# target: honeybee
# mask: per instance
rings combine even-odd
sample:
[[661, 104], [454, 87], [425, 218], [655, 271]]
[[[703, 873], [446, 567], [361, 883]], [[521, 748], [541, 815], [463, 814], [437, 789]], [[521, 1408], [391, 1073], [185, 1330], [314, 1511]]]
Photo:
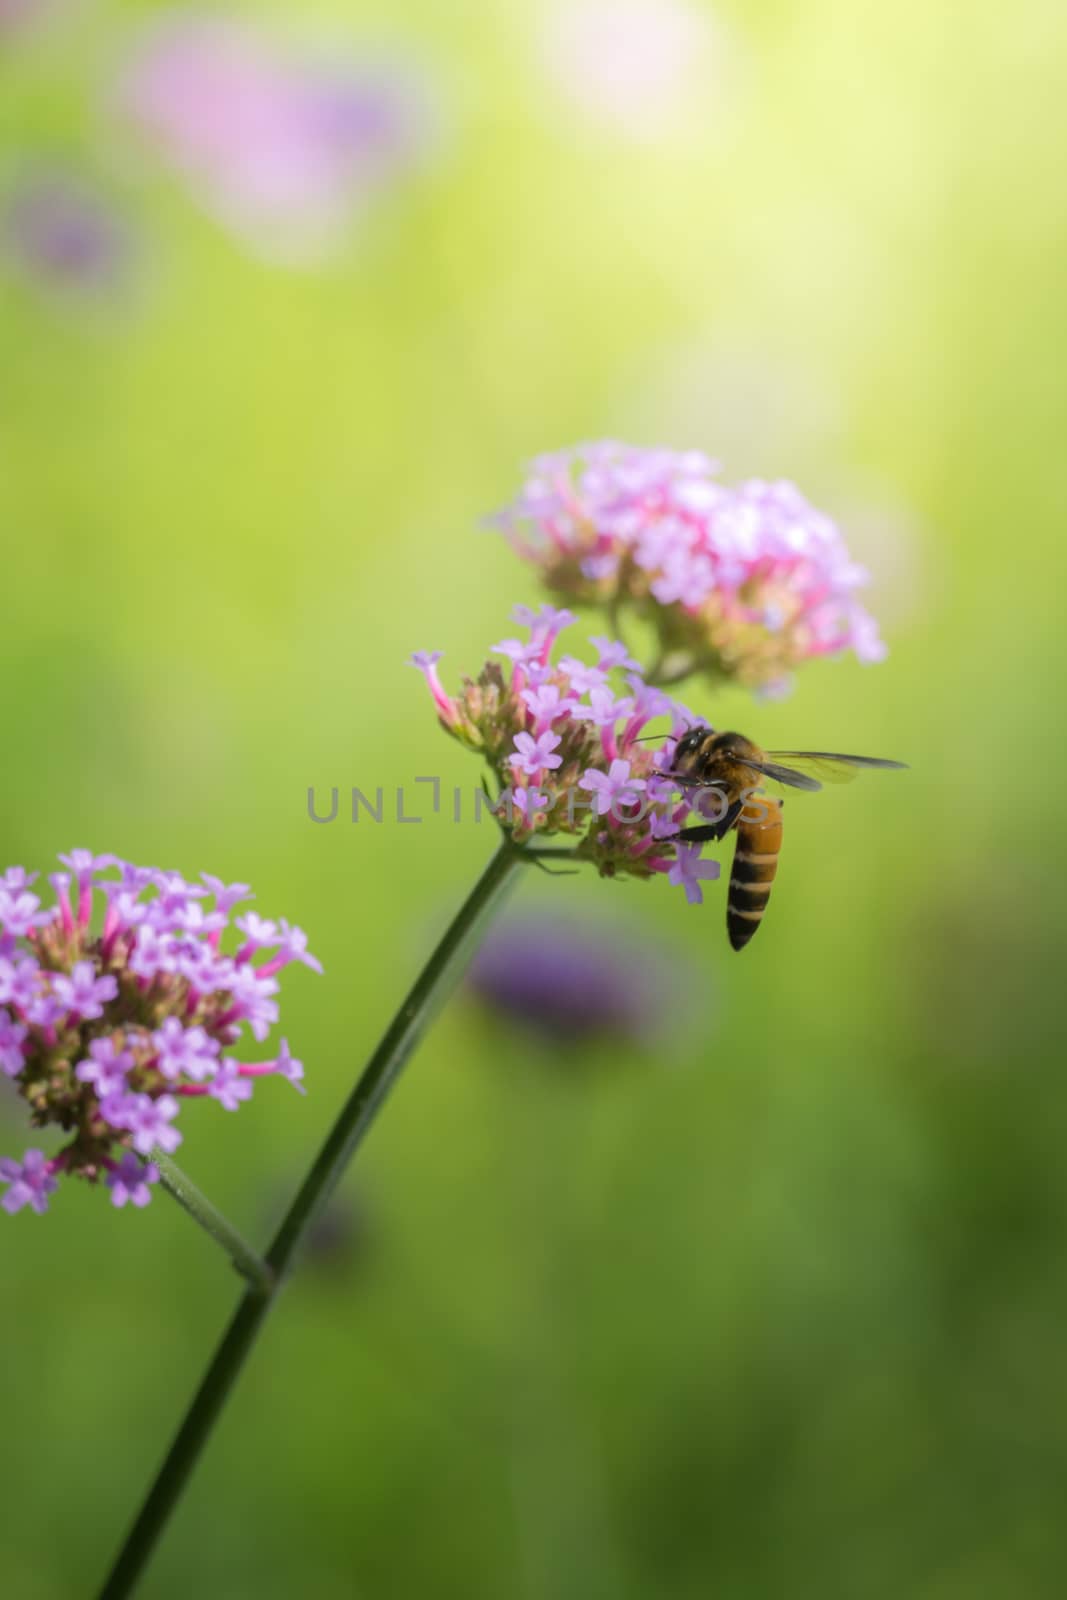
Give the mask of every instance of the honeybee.
[[715, 732], [704, 725], [690, 728], [676, 743], [670, 769], [659, 774], [687, 788], [716, 793], [713, 809], [705, 799], [693, 809], [718, 812], [710, 821], [681, 829], [673, 839], [691, 843], [723, 839], [732, 828], [737, 835], [727, 902], [727, 930], [732, 949], [740, 951], [757, 932], [767, 905], [781, 850], [783, 800], [761, 793], [761, 783], [768, 780], [801, 790], [816, 791], [828, 782], [848, 782], [863, 768], [903, 769], [907, 764], [881, 758], [821, 752], [765, 751], [737, 732]]

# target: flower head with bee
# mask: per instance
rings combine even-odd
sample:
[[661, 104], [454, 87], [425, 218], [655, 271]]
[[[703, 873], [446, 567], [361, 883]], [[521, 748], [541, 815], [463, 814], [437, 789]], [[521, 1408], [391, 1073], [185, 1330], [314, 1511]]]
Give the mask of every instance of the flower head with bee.
[[[718, 863], [699, 860], [700, 851], [673, 841], [690, 807], [659, 769], [669, 764], [673, 741], [696, 720], [686, 707], [647, 682], [621, 642], [594, 636], [595, 661], [557, 653], [559, 634], [576, 620], [565, 609], [517, 607], [513, 615], [528, 631], [529, 639], [507, 638], [492, 648], [494, 656], [475, 678], [465, 678], [457, 696], [449, 696], [437, 674], [438, 653], [419, 653], [411, 659], [425, 676], [443, 728], [460, 742], [484, 757], [496, 782], [495, 811], [515, 845], [528, 847], [534, 837], [564, 836], [577, 858], [594, 863], [602, 876], [666, 874], [685, 887], [691, 901], [701, 899], [699, 882], [718, 877]], [[644, 731], [652, 718], [670, 719], [671, 734], [651, 743]]]

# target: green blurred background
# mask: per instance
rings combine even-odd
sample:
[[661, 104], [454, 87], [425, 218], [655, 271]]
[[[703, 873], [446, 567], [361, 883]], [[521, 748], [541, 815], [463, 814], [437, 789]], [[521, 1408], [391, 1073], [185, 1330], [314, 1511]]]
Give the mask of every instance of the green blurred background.
[[[526, 457], [600, 435], [708, 449], [731, 477], [789, 475], [836, 515], [878, 578], [869, 598], [893, 651], [886, 665], [815, 664], [783, 703], [686, 695], [708, 717], [773, 745], [855, 748], [909, 760], [912, 773], [797, 802], [772, 915], [743, 960], [727, 949], [720, 889], [697, 911], [666, 886], [536, 879], [517, 904], [616, 912], [707, 974], [695, 1020], [661, 1052], [596, 1046], [560, 1061], [459, 996], [423, 1047], [347, 1181], [335, 1234], [288, 1290], [145, 1583], [145, 1596], [314, 1597], [919, 1597], [930, 1600], [1060, 1596], [1067, 1559], [1067, 1185], [1060, 1007], [1063, 753], [1058, 745], [1067, 312], [1067, 14], [1057, 0], [933, 7], [920, 0], [728, 0], [692, 11], [715, 29], [661, 126], [635, 134], [552, 71], [550, 7], [506, 1], [245, 7], [266, 31], [324, 33], [339, 57], [372, 49], [409, 62], [433, 106], [430, 157], [377, 197], [330, 259], [296, 269], [261, 258], [115, 125], [107, 85], [151, 6], [54, 3], [48, 16], [0, 31], [0, 178], [41, 159], [106, 192], [136, 245], [118, 289], [53, 285], [9, 256], [0, 275], [0, 548], [3, 554], [3, 860], [41, 869], [74, 844], [253, 883], [260, 912], [301, 922], [328, 972], [287, 974], [284, 1028], [308, 1068], [308, 1099], [267, 1084], [237, 1119], [200, 1107], [186, 1116], [185, 1167], [258, 1240], [263, 1240], [440, 925], [491, 851], [489, 826], [309, 824], [306, 788], [395, 786], [428, 771], [469, 787], [476, 764], [439, 734], [408, 652], [443, 647], [445, 680], [479, 664], [534, 580], [478, 519], [515, 492]], [[91, 1594], [236, 1298], [227, 1265], [163, 1196], [144, 1214], [113, 1213], [102, 1194], [66, 1184], [45, 1222], [25, 1213], [2, 1226], [5, 1478], [0, 1583], [17, 1600]], [[2, 1102], [2, 1149], [24, 1148], [16, 1105]]]

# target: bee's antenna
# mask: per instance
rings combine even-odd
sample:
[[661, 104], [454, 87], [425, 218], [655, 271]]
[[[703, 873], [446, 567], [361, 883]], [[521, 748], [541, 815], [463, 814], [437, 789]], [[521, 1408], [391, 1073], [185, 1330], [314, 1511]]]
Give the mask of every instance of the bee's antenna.
[[631, 742], [653, 742], [659, 740], [664, 741], [670, 738], [681, 738], [686, 733], [691, 732], [698, 728], [703, 728], [707, 725], [699, 723], [693, 723], [685, 726], [682, 731], [676, 734], [672, 731], [662, 733], [639, 736]]

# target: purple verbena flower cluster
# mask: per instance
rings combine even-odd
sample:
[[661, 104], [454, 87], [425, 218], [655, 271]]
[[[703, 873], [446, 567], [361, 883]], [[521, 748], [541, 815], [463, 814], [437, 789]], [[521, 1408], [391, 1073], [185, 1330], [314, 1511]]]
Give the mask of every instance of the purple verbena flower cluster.
[[650, 677], [672, 681], [696, 671], [772, 693], [787, 687], [790, 671], [805, 660], [851, 650], [864, 662], [881, 660], [886, 652], [875, 623], [855, 597], [868, 575], [853, 560], [832, 519], [812, 507], [791, 483], [750, 481], [733, 488], [718, 481], [716, 464], [702, 454], [601, 442], [538, 458], [517, 501], [492, 519], [519, 554], [537, 566], [551, 591], [572, 604], [596, 604], [613, 613], [630, 606], [655, 630], [660, 659]]
[[42, 1213], [61, 1173], [107, 1182], [114, 1205], [144, 1206], [159, 1169], [148, 1158], [154, 1151], [173, 1152], [182, 1140], [175, 1121], [186, 1099], [208, 1096], [230, 1111], [251, 1096], [253, 1078], [266, 1074], [284, 1077], [302, 1091], [303, 1069], [284, 1040], [262, 1062], [238, 1063], [230, 1053], [246, 1033], [262, 1043], [278, 1020], [278, 973], [293, 960], [322, 971], [301, 929], [246, 912], [231, 919], [237, 938], [229, 954], [222, 949], [234, 908], [251, 897], [248, 887], [201, 874], [201, 883], [188, 883], [181, 875], [79, 850], [59, 858], [64, 869], [50, 876], [56, 904], [46, 908], [32, 887], [37, 876], [15, 866], [0, 877], [0, 1071], [16, 1085], [37, 1127], [58, 1126], [69, 1139], [53, 1158], [31, 1149], [22, 1162], [0, 1160], [0, 1178], [9, 1186], [0, 1204], [11, 1213], [27, 1205]]
[[[673, 781], [659, 776], [656, 770], [670, 766], [674, 738], [697, 719], [681, 704], [646, 682], [623, 644], [602, 636], [592, 638], [597, 660], [591, 664], [568, 654], [553, 660], [559, 633], [576, 620], [569, 612], [545, 606], [538, 612], [519, 605], [514, 617], [529, 630], [529, 640], [507, 638], [492, 648], [508, 665], [490, 662], [452, 698], [442, 686], [437, 669], [440, 653], [419, 653], [411, 659], [425, 676], [444, 729], [487, 760], [498, 786], [496, 813], [516, 844], [528, 844], [533, 835], [568, 835], [580, 857], [596, 864], [602, 876], [669, 874], [693, 902], [701, 900], [700, 881], [718, 877], [718, 863], [700, 860], [700, 847], [671, 842], [690, 806]], [[650, 720], [669, 717], [672, 735], [647, 743], [641, 737]]]

